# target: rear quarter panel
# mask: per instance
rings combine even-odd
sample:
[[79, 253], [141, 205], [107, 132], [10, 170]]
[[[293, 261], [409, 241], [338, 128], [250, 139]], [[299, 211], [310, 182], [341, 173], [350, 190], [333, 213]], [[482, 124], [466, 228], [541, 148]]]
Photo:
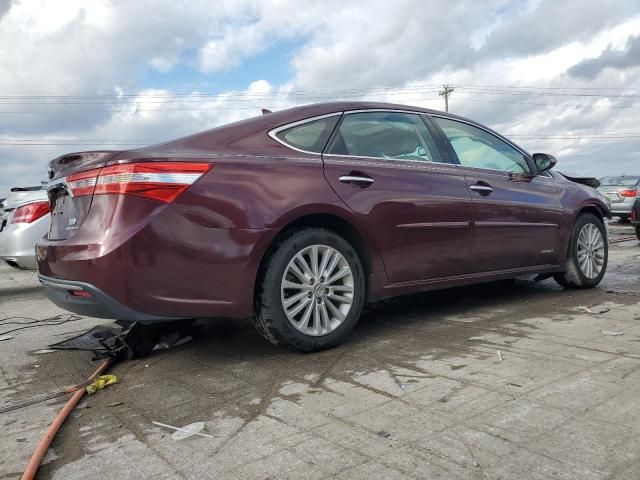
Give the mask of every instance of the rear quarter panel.
[[208, 228], [263, 230], [261, 245], [250, 254], [245, 284], [253, 284], [255, 275], [265, 252], [278, 234], [291, 223], [305, 216], [317, 214], [330, 214], [349, 222], [362, 236], [370, 250], [372, 268], [376, 274], [372, 291], [376, 291], [387, 281], [375, 237], [365, 224], [342, 202], [324, 178], [322, 159], [315, 155], [295, 154], [294, 155], [257, 158], [251, 156], [216, 159], [212, 170], [179, 198], [172, 207], [189, 221]]

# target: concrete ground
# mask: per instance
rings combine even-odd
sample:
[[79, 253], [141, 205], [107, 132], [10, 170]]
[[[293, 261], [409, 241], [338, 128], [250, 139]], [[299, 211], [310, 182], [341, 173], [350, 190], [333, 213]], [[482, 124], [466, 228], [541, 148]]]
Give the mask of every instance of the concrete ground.
[[[637, 240], [612, 245], [608, 274], [599, 288], [588, 291], [562, 290], [551, 279], [538, 283], [524, 280], [405, 297], [369, 310], [347, 343], [330, 351], [307, 355], [286, 352], [263, 341], [248, 322], [213, 321], [197, 339], [182, 346], [112, 367], [121, 382], [84, 399], [66, 422], [45, 459], [38, 478], [55, 479], [319, 479], [323, 478], [364, 479], [633, 479], [640, 478], [640, 250]], [[105, 321], [70, 316], [46, 301], [33, 273], [0, 268], [0, 336], [14, 337], [0, 341], [0, 406], [80, 382], [95, 368], [87, 352], [36, 353], [45, 346]], [[66, 399], [62, 398], [0, 415], [0, 479], [18, 478], [38, 440]], [[172, 439], [170, 431], [152, 424], [153, 420], [177, 426], [203, 421], [211, 438]], [[6, 333], [13, 328], [34, 327]]]

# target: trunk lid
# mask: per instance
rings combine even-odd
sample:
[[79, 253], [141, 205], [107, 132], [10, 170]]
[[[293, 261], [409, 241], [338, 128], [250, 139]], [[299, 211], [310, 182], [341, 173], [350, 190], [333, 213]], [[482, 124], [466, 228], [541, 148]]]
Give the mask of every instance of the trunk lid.
[[47, 191], [41, 186], [34, 187], [18, 187], [12, 188], [10, 193], [6, 199], [4, 200], [2, 209], [0, 209], [0, 232], [4, 230], [11, 222], [14, 213], [17, 208], [26, 204], [40, 201], [47, 200]]
[[104, 150], [100, 151], [91, 151], [72, 153], [63, 155], [53, 160], [49, 164], [48, 177], [49, 181], [62, 178], [74, 173], [86, 171], [91, 169], [100, 168], [113, 159], [123, 151], [120, 150]]
[[606, 195], [612, 203], [619, 203], [624, 202], [627, 197], [619, 194], [620, 191], [627, 190], [637, 190], [640, 177], [634, 176], [620, 176], [618, 177], [606, 177], [602, 179], [598, 190]]
[[622, 196], [619, 192], [623, 190], [637, 190], [637, 187], [633, 186], [632, 187], [624, 185], [605, 185], [607, 186], [602, 186], [598, 189], [607, 196], [612, 203], [619, 203], [624, 202], [627, 197]]
[[77, 197], [73, 197], [65, 179], [72, 175], [76, 177], [83, 172], [100, 169], [122, 152], [118, 151], [110, 151], [91, 151], [68, 154], [59, 157], [51, 161], [49, 165], [48, 176], [49, 180], [48, 191], [51, 210], [51, 224], [48, 236], [48, 240], [64, 240], [81, 226], [89, 211], [92, 199], [92, 195]]
[[623, 198], [618, 194], [618, 190], [625, 187], [619, 186], [605, 186], [598, 189], [607, 196], [612, 203], [618, 203], [623, 201]]

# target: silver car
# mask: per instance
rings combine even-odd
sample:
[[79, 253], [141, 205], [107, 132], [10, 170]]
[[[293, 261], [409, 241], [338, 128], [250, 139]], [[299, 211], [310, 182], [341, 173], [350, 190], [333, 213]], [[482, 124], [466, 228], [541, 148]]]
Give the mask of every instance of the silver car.
[[613, 176], [600, 179], [600, 186], [598, 190], [605, 194], [609, 199], [611, 203], [611, 211], [613, 216], [616, 216], [625, 221], [629, 220], [636, 199], [640, 189], [640, 176], [631, 176], [623, 175], [621, 176]]
[[32, 269], [37, 269], [35, 254], [35, 245], [48, 231], [50, 223], [50, 214], [49, 203], [46, 190], [41, 187], [19, 187], [11, 189], [9, 196], [4, 200], [0, 209], [0, 260], [15, 268]]

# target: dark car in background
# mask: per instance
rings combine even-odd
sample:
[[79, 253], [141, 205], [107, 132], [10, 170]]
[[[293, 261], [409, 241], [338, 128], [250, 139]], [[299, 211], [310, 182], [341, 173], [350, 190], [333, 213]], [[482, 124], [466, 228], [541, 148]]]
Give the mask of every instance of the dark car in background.
[[607, 196], [611, 203], [611, 210], [612, 216], [618, 217], [621, 221], [626, 222], [630, 220], [634, 203], [640, 189], [640, 176], [630, 175], [622, 175], [618, 176], [612, 176], [601, 178], [599, 190]]
[[635, 201], [632, 210], [630, 219], [635, 231], [637, 237], [640, 242], [640, 196]]
[[52, 212], [51, 231], [37, 246], [39, 277], [52, 301], [70, 311], [92, 316], [146, 322], [199, 317], [252, 317], [259, 332], [270, 341], [301, 351], [314, 351], [340, 343], [355, 326], [365, 302], [421, 291], [536, 274], [552, 275], [566, 287], [589, 288], [599, 284], [607, 268], [608, 245], [603, 219], [609, 215], [608, 200], [593, 188], [571, 181], [552, 170], [556, 160], [548, 154], [530, 154], [497, 133], [473, 121], [437, 111], [394, 104], [348, 102], [310, 105], [268, 114], [139, 150], [82, 152], [61, 156], [50, 163], [48, 188]]

